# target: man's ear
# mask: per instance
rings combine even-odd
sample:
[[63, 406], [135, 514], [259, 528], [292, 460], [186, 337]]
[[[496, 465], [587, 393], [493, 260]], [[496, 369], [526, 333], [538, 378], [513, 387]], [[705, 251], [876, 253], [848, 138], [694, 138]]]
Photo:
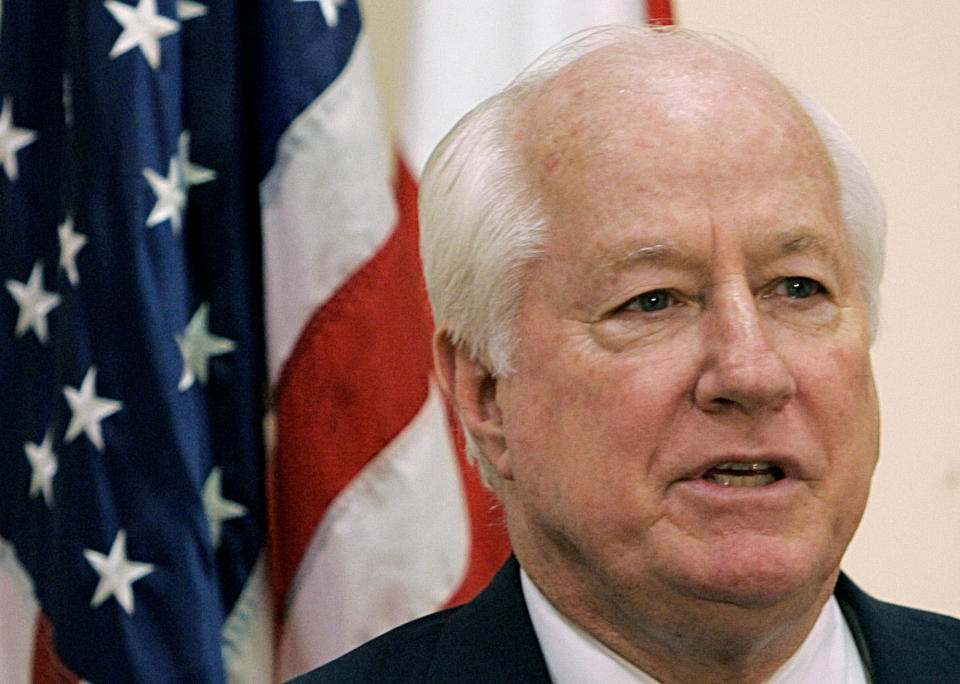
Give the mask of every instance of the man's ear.
[[434, 361], [441, 389], [453, 404], [466, 429], [482, 453], [504, 479], [511, 479], [510, 461], [505, 439], [501, 412], [497, 400], [497, 380], [489, 369], [479, 362], [471, 358], [462, 345], [454, 344], [445, 330], [437, 330], [434, 335], [433, 344]]

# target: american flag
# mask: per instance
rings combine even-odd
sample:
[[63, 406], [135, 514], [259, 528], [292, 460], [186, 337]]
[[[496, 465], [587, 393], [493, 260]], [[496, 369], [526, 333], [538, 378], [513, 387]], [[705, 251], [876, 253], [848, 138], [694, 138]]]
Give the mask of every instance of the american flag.
[[[444, 405], [429, 382], [430, 323], [416, 257], [415, 193], [408, 174], [394, 174], [392, 154], [380, 131], [358, 4], [347, 0], [265, 0], [247, 4], [110, 0], [46, 8], [9, 0], [3, 4], [0, 43], [0, 244], [2, 367], [2, 555], [5, 597], [32, 592], [40, 608], [32, 660], [7, 658], [3, 672], [17, 682], [63, 672], [92, 681], [270, 681], [273, 628], [266, 594], [274, 595], [280, 622], [279, 677], [301, 642], [309, 658], [324, 657], [480, 585], [507, 551], [501, 531], [481, 521], [497, 519], [472, 470], [464, 475]], [[272, 474], [271, 593], [263, 589], [266, 512], [263, 420], [275, 404], [267, 432], [276, 444]], [[8, 610], [0, 619], [0, 653], [9, 656], [24, 640], [9, 629], [19, 619]]]
[[[345, 68], [361, 26], [356, 2], [264, 0], [257, 3], [142, 0], [46, 3], [5, 0], [0, 45], [0, 364], [1, 532], [5, 571], [23, 570], [41, 610], [37, 635], [50, 635], [55, 656], [78, 677], [93, 681], [226, 681], [228, 669], [250, 664], [269, 674], [271, 657], [252, 650], [273, 639], [269, 621], [264, 639], [249, 639], [264, 606], [256, 592], [266, 531], [265, 462], [262, 429], [268, 386], [263, 316], [260, 183], [275, 165], [280, 137]], [[33, 657], [44, 660], [46, 646], [39, 642]]]

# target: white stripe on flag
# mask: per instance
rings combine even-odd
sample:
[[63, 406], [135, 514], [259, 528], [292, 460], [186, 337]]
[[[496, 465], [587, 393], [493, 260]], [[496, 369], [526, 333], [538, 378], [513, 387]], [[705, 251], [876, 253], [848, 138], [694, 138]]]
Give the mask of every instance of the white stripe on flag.
[[326, 301], [358, 267], [369, 259], [390, 234], [397, 220], [397, 211], [389, 180], [392, 175], [392, 156], [382, 132], [365, 37], [361, 33], [351, 59], [333, 84], [292, 123], [279, 142], [276, 162], [261, 185], [263, 224], [264, 273], [270, 383], [275, 384], [288, 356], [316, 307]]
[[445, 409], [437, 388], [433, 387], [420, 413], [394, 441], [359, 473], [331, 504], [302, 561], [290, 593], [291, 598], [278, 651], [278, 675], [281, 681], [328, 661], [397, 625], [439, 608], [458, 587], [466, 571], [469, 548], [469, 529], [458, 464], [447, 426]]
[[483, 99], [508, 84], [520, 70], [551, 45], [575, 31], [599, 24], [645, 21], [645, 4], [640, 0], [535, 0], [519, 3], [514, 0], [487, 0], [481, 4], [473, 0], [420, 0], [415, 5], [410, 46], [409, 72], [403, 116], [401, 141], [407, 161], [417, 178], [433, 148], [458, 119]]
[[222, 630], [224, 663], [227, 670], [227, 679], [230, 684], [264, 684], [272, 680], [273, 642], [275, 635], [274, 614], [266, 574], [265, 552], [261, 552], [249, 576], [242, 592], [229, 615]]
[[32, 666], [32, 657], [38, 606], [33, 596], [33, 584], [19, 562], [12, 546], [0, 539], [0, 682], [7, 684], [25, 684], [30, 681]]

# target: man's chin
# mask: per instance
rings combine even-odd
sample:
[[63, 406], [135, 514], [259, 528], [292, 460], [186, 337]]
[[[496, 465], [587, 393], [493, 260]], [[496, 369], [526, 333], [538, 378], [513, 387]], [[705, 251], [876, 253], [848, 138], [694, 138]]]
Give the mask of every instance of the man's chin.
[[717, 554], [706, 562], [691, 567], [685, 572], [680, 568], [672, 568], [672, 581], [690, 596], [701, 600], [748, 609], [772, 608], [806, 594], [810, 599], [823, 593], [827, 582], [835, 580], [836, 570], [824, 569], [824, 565], [800, 554], [777, 552], [759, 545], [753, 552]]
[[716, 581], [710, 581], [692, 584], [688, 588], [689, 594], [700, 600], [713, 603], [720, 607], [728, 606], [756, 610], [775, 607], [795, 596], [804, 585], [788, 581], [782, 577], [765, 578], [752, 582], [748, 585]]

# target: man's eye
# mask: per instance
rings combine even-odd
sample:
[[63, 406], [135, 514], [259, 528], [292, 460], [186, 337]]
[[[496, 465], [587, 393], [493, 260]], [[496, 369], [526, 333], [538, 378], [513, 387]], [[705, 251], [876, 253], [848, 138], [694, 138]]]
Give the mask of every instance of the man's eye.
[[625, 308], [647, 312], [655, 312], [668, 308], [673, 302], [673, 297], [667, 290], [655, 290], [641, 294], [635, 297], [628, 302]]
[[787, 277], [780, 282], [777, 288], [778, 292], [788, 297], [801, 299], [810, 297], [822, 292], [824, 288], [819, 282], [810, 278], [802, 277]]

